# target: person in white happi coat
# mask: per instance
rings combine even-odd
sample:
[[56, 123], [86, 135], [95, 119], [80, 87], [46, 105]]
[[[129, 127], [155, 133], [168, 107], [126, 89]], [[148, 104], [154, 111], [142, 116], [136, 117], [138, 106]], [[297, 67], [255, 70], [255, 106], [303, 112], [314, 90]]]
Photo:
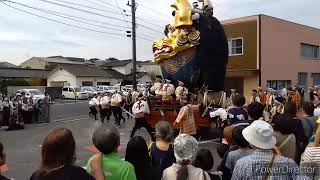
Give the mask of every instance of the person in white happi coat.
[[176, 88], [175, 92], [176, 98], [176, 100], [180, 100], [179, 101], [183, 98], [187, 98], [188, 92], [188, 90], [185, 86], [184, 88], [184, 83], [182, 81], [178, 81], [178, 85], [180, 85]]
[[116, 93], [112, 95], [111, 100], [111, 108], [113, 115], [115, 119], [115, 121], [119, 128], [120, 128], [121, 119], [122, 115], [121, 105], [122, 101], [122, 97], [117, 91]]
[[166, 82], [162, 87], [161, 91], [162, 93], [161, 92], [162, 96], [162, 100], [172, 100], [172, 96], [175, 92], [175, 88], [173, 84], [171, 84], [171, 80], [166, 79], [165, 82]]
[[146, 128], [146, 129], [151, 137], [152, 140], [154, 140], [154, 136], [152, 134], [152, 129], [148, 123], [146, 117], [146, 115], [150, 114], [150, 111], [148, 103], [144, 100], [143, 101], [143, 96], [141, 93], [139, 96], [139, 100], [133, 104], [132, 111], [135, 118], [135, 124], [131, 132], [130, 138], [132, 138], [134, 135], [137, 129], [139, 129], [142, 127]]
[[150, 91], [156, 95], [157, 96], [162, 96], [162, 92], [161, 91], [163, 84], [161, 79], [160, 78], [156, 78], [156, 81], [150, 89]]
[[96, 121], [97, 119], [97, 113], [98, 113], [97, 109], [99, 105], [99, 100], [98, 95], [95, 95], [89, 102], [89, 110], [90, 108], [89, 116], [92, 117], [92, 115], [95, 119]]
[[101, 117], [101, 121], [103, 124], [106, 117], [107, 119], [108, 123], [110, 119], [111, 111], [110, 107], [111, 97], [107, 94], [105, 94], [100, 100], [101, 111], [100, 112]]

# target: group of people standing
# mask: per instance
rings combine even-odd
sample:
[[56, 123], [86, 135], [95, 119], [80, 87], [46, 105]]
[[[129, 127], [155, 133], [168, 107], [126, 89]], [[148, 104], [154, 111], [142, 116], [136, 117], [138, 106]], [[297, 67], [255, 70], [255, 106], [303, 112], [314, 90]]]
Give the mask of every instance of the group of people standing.
[[171, 82], [171, 80], [165, 79], [167, 80], [163, 80], [160, 78], [156, 78], [156, 82], [154, 84], [150, 89], [150, 92], [154, 95], [159, 99], [166, 100], [177, 100], [186, 99], [189, 93], [187, 88], [185, 87], [183, 82], [181, 81], [178, 82], [178, 84], [177, 89]]
[[8, 130], [24, 129], [24, 123], [44, 123], [50, 121], [50, 102], [48, 93], [45, 94], [45, 98], [38, 100], [35, 102], [32, 97], [26, 97], [24, 92], [20, 93], [22, 94], [18, 94], [9, 97], [4, 95], [0, 95], [0, 126], [8, 126]]

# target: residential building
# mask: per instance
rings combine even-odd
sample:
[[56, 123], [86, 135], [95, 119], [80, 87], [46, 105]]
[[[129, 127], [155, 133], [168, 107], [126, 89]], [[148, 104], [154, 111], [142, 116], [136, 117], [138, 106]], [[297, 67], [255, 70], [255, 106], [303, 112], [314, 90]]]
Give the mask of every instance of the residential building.
[[0, 62], [0, 68], [17, 68], [19, 67], [11, 63], [7, 62]]
[[[132, 73], [133, 63], [131, 59], [129, 60], [121, 60], [109, 61], [100, 66], [106, 69], [113, 69], [125, 75], [128, 75]], [[144, 61], [137, 61], [137, 66], [136, 64], [137, 70], [137, 72], [145, 72], [153, 76], [160, 75], [161, 75], [161, 69], [159, 65], [154, 62], [148, 61], [142, 62]]]
[[21, 63], [20, 67], [22, 68], [41, 69], [47, 69], [51, 70], [55, 68], [56, 65], [67, 64], [74, 64], [83, 65], [87, 64], [85, 60], [81, 58], [76, 58], [57, 56], [54, 56], [50, 57], [33, 57]]
[[[152, 84], [150, 83], [154, 82], [155, 78], [150, 75], [149, 73], [143, 72], [137, 72], [136, 76], [137, 78], [136, 77], [137, 84]], [[128, 84], [132, 84], [133, 75], [131, 74], [125, 76], [125, 83]]]
[[49, 87], [53, 87], [74, 86], [86, 86], [109, 85], [114, 85], [119, 83], [123, 81], [124, 77], [124, 76], [116, 71], [111, 69], [107, 70], [104, 70], [94, 66], [83, 65], [73, 64], [63, 64], [61, 65], [60, 65], [51, 72], [50, 73], [47, 77], [47, 83]]
[[252, 16], [227, 20], [221, 22], [225, 30], [228, 39], [229, 47], [229, 60], [227, 68], [227, 72], [226, 89], [235, 88], [249, 99], [251, 89], [255, 89], [259, 86], [265, 88], [270, 87], [276, 89], [286, 85], [295, 85], [297, 82], [305, 87], [320, 84], [320, 59], [319, 55], [320, 35], [320, 29], [307, 26], [265, 15]]

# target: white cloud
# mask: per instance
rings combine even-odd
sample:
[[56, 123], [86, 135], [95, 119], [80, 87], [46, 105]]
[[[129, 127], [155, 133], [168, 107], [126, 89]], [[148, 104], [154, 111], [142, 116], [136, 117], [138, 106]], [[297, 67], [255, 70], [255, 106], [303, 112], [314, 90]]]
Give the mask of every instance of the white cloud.
[[[95, 57], [103, 59], [110, 57], [115, 57], [123, 59], [131, 58], [132, 53], [131, 48], [131, 39], [124, 36], [117, 36], [87, 31], [67, 26], [36, 17], [10, 8], [0, 3], [0, 60], [10, 61], [17, 64], [33, 56], [46, 56], [57, 55], [81, 57], [88, 58]], [[320, 0], [314, 0], [303, 1], [293, 0], [212, 0], [215, 7], [215, 15], [220, 20], [258, 14], [265, 14], [320, 28], [319, 14]], [[146, 23], [138, 19], [138, 23], [142, 24], [158, 31], [148, 30], [138, 25], [138, 33], [146, 38], [151, 39], [161, 38], [164, 25], [170, 21], [172, 8], [171, 10], [170, 4], [175, 0], [136, 0], [138, 4], [137, 12], [137, 16], [146, 20], [153, 24]], [[52, 11], [58, 11], [87, 19], [91, 19], [119, 26], [131, 26], [129, 24], [100, 16], [92, 15], [42, 2], [38, 0], [11, 0], [39, 8], [49, 9]], [[98, 24], [104, 28], [85, 24], [46, 14], [11, 3], [11, 5], [40, 15], [94, 30], [109, 32], [126, 34], [127, 28], [120, 31], [107, 29], [111, 27], [117, 28], [106, 24]], [[152, 41], [147, 41], [137, 38], [137, 56], [139, 60], [152, 59], [152, 50], [151, 52]], [[110, 11], [121, 12], [115, 6], [115, 0], [107, 0], [113, 5], [108, 4], [104, 4], [96, 0], [63, 0], [66, 1], [91, 6]], [[123, 19], [122, 15], [112, 14], [97, 10], [90, 10], [103, 15]], [[127, 0], [118, 0], [121, 7], [127, 10], [124, 14], [130, 14], [130, 8], [126, 6]], [[131, 16], [126, 16], [127, 20], [131, 20]], [[50, 1], [60, 2], [55, 0]]]

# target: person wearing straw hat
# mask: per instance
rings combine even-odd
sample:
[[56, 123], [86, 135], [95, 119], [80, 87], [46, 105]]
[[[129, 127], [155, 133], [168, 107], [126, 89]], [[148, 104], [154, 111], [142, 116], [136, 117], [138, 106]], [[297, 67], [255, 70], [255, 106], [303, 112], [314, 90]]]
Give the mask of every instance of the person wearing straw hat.
[[199, 149], [197, 140], [193, 137], [189, 135], [185, 134], [181, 134], [175, 139], [174, 144], [174, 155], [176, 158], [177, 163], [175, 163], [170, 167], [166, 169], [163, 173], [162, 180], [175, 180], [179, 179], [198, 180], [208, 180], [211, 178], [210, 177], [207, 172], [206, 172], [199, 168], [197, 168], [192, 165], [191, 165], [194, 161], [198, 152], [198, 148]]
[[235, 180], [247, 179], [254, 180], [267, 179], [271, 180], [280, 179], [282, 180], [287, 179], [287, 180], [296, 179], [300, 174], [300, 170], [297, 164], [291, 159], [282, 156], [273, 152], [276, 143], [276, 139], [273, 135], [274, 131], [270, 124], [262, 120], [255, 121], [249, 126], [244, 129], [242, 133], [244, 138], [248, 141], [250, 145], [254, 150], [252, 154], [241, 159], [237, 161], [233, 172], [232, 179]]

